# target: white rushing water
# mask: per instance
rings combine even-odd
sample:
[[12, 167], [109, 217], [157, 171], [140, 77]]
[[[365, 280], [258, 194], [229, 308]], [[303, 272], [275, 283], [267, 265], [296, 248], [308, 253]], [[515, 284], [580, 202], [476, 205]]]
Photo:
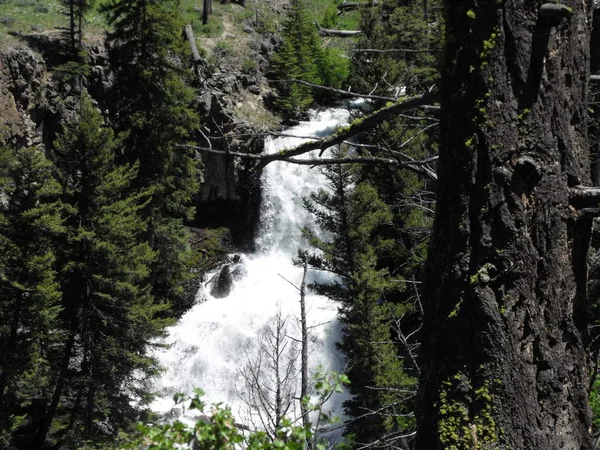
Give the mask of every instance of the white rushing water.
[[[243, 275], [236, 281], [230, 294], [224, 298], [213, 298], [206, 287], [201, 287], [199, 295], [204, 299], [182, 317], [178, 324], [170, 328], [166, 342], [171, 347], [157, 354], [160, 363], [167, 369], [157, 381], [155, 388], [162, 396], [151, 406], [156, 412], [165, 413], [173, 407], [172, 395], [178, 392], [190, 395], [195, 387], [205, 390], [205, 400], [210, 403], [222, 403], [230, 406], [238, 422], [254, 425], [259, 421], [248, 410], [250, 388], [247, 383], [249, 368], [257, 368], [258, 361], [263, 361], [260, 382], [263, 388], [269, 389], [273, 375], [267, 368], [268, 364], [269, 330], [274, 330], [278, 312], [286, 320], [285, 359], [299, 354], [299, 346], [295, 340], [300, 338], [299, 313], [299, 292], [292, 284], [300, 286], [303, 270], [293, 266], [292, 261], [299, 248], [306, 248], [301, 235], [301, 227], [311, 224], [311, 218], [302, 205], [302, 197], [325, 185], [325, 179], [318, 169], [279, 162], [269, 164], [263, 174], [263, 192], [260, 227], [256, 254], [242, 256]], [[311, 330], [309, 362], [311, 374], [320, 366], [327, 371], [343, 372], [343, 359], [335, 347], [340, 338], [340, 327], [337, 317], [337, 305], [328, 299], [308, 292], [306, 297], [308, 326], [314, 326]], [[349, 112], [344, 109], [330, 109], [312, 114], [310, 122], [305, 122], [285, 132], [296, 136], [327, 136], [349, 120]], [[266, 140], [266, 152], [272, 153], [299, 145], [304, 139], [286, 137]], [[348, 397], [338, 394], [327, 404], [327, 409], [337, 416], [342, 416], [341, 402]], [[309, 270], [309, 281], [318, 278], [325, 281], [330, 275]], [[299, 376], [290, 388], [292, 396], [299, 396]], [[299, 357], [294, 374], [299, 370]]]

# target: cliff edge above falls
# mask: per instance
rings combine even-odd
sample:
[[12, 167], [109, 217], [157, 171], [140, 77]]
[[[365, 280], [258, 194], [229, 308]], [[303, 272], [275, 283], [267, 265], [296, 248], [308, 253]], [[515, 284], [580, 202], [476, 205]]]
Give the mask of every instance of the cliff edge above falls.
[[[265, 105], [273, 95], [264, 77], [270, 55], [279, 43], [277, 36], [272, 32], [261, 30], [254, 19], [240, 21], [226, 15], [222, 17], [223, 31], [214, 37], [196, 36], [195, 41], [202, 53], [205, 64], [201, 71], [196, 71], [196, 107], [201, 117], [201, 127], [197, 134], [199, 146], [238, 152], [259, 153], [263, 151], [264, 133], [279, 128], [279, 118], [272, 114]], [[73, 118], [77, 100], [82, 92], [88, 92], [103, 112], [111, 108], [109, 91], [113, 82], [102, 37], [87, 38], [86, 51], [91, 70], [88, 76], [79, 78], [76, 84], [63, 82], [55, 69], [60, 63], [60, 39], [56, 33], [34, 33], [3, 43], [0, 47], [0, 145], [23, 147], [37, 146], [47, 151], [52, 148], [54, 138], [65, 122]], [[197, 198], [197, 220], [192, 225], [199, 228], [227, 227], [231, 230], [237, 247], [243, 247], [249, 242], [256, 222], [260, 188], [257, 176], [246, 162], [222, 155], [198, 153], [204, 168]], [[232, 11], [239, 15], [242, 9], [237, 5], [229, 5]], [[285, 2], [276, 1], [273, 7], [281, 7]]]

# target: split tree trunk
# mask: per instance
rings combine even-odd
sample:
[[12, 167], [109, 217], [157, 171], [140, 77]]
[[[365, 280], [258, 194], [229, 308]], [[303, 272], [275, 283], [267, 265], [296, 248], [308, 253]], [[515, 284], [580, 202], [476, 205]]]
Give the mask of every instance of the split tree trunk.
[[446, 0], [447, 54], [443, 76], [441, 138], [438, 205], [426, 277], [418, 434], [418, 450], [495, 448], [524, 449], [592, 449], [588, 406], [586, 262], [590, 225], [569, 203], [569, 187], [590, 183], [586, 116], [590, 20], [586, 4], [579, 0], [566, 0], [543, 7], [541, 1], [514, 1]]

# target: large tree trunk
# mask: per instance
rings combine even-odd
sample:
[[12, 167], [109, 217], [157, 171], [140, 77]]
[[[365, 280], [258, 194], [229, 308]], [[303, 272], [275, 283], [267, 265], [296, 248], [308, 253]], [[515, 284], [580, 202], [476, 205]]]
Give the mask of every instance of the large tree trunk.
[[496, 448], [519, 449], [592, 449], [588, 406], [586, 262], [590, 225], [569, 202], [569, 187], [590, 183], [586, 116], [590, 21], [588, 7], [580, 0], [563, 0], [542, 5], [541, 1], [446, 0], [447, 52], [443, 89], [438, 207], [427, 268], [417, 449], [423, 450]]

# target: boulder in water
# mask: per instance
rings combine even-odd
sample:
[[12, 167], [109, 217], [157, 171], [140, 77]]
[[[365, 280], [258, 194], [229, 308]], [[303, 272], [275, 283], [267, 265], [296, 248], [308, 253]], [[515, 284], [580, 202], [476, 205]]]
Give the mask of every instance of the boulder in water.
[[227, 297], [230, 293], [232, 289], [233, 285], [233, 277], [231, 272], [230, 265], [225, 265], [221, 270], [217, 278], [212, 285], [210, 292], [211, 295], [216, 298], [222, 298]]
[[240, 255], [237, 254], [232, 257], [232, 262], [223, 266], [221, 270], [214, 280], [210, 283], [211, 285], [210, 294], [216, 298], [223, 298], [229, 295], [233, 287], [233, 283], [243, 278], [246, 273], [246, 271]]

